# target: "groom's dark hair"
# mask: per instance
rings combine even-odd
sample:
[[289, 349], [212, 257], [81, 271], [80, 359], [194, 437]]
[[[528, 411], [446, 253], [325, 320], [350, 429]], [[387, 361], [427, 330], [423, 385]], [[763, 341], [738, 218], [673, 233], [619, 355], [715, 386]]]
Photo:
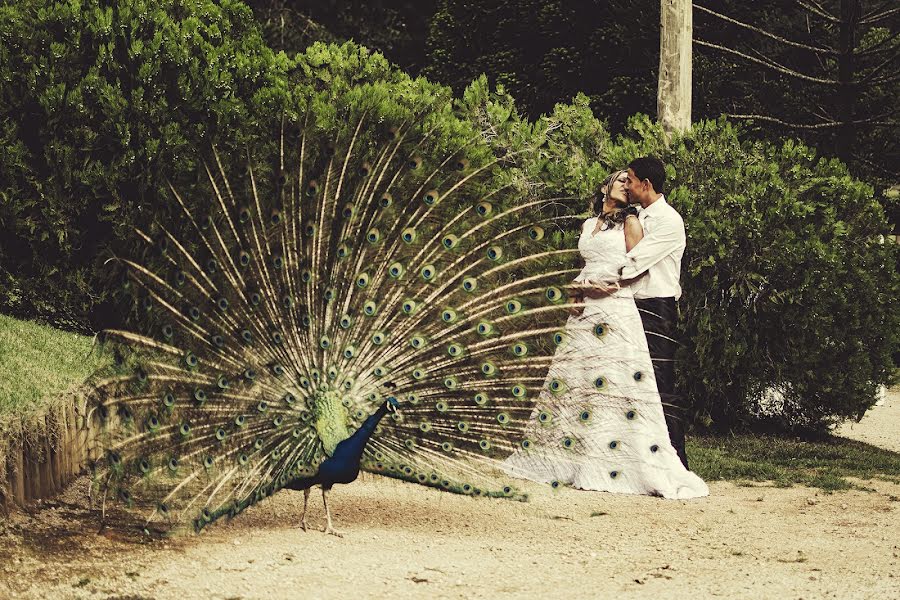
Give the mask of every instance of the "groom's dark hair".
[[628, 168], [632, 170], [639, 180], [648, 179], [657, 193], [665, 193], [665, 168], [663, 163], [660, 159], [650, 156], [633, 159], [628, 165]]

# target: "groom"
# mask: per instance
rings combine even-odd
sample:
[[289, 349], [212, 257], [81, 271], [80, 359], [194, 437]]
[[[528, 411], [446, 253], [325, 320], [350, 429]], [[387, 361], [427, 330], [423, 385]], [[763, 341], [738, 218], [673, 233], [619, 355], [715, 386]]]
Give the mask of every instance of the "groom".
[[631, 288], [642, 319], [671, 442], [684, 466], [688, 467], [685, 451], [684, 408], [680, 399], [675, 393], [674, 357], [677, 346], [675, 331], [677, 316], [676, 302], [682, 293], [679, 283], [682, 257], [686, 246], [686, 236], [682, 218], [666, 201], [664, 194], [665, 184], [665, 170], [662, 161], [654, 157], [643, 157], [632, 160], [627, 169], [628, 180], [625, 186], [630, 204], [640, 204], [642, 209], [638, 216], [628, 216], [639, 219], [643, 229], [643, 237], [626, 255], [628, 261], [620, 271], [620, 279]]

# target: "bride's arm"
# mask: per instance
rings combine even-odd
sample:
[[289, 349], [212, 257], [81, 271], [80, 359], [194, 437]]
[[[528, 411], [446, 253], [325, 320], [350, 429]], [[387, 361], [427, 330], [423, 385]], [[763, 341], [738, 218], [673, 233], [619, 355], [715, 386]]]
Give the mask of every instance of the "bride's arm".
[[643, 237], [644, 233], [640, 221], [636, 215], [628, 215], [625, 220], [624, 225], [626, 252], [630, 252]]

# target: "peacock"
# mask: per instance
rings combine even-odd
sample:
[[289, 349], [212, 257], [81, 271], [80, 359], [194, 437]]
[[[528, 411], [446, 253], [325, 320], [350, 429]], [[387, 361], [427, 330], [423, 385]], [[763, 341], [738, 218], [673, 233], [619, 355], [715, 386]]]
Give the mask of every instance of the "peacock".
[[334, 484], [352, 482], [361, 470], [460, 494], [525, 499], [520, 487], [499, 466], [509, 455], [532, 446], [526, 427], [540, 416], [535, 407], [552, 357], [566, 337], [563, 327], [573, 300], [567, 287], [580, 268], [571, 233], [577, 233], [583, 203], [524, 184], [513, 154], [495, 148], [482, 130], [450, 115], [448, 107], [406, 107], [376, 86], [361, 85], [338, 103], [324, 96], [309, 102], [275, 129], [274, 153], [245, 149], [244, 169], [233, 170], [215, 145], [201, 152], [194, 181], [168, 183], [169, 217], [137, 227], [135, 250], [110, 262], [123, 271], [120, 294], [128, 300], [127, 326], [104, 333], [124, 350], [119, 370], [96, 379], [96, 413], [104, 424], [101, 455], [94, 467], [94, 493], [103, 499], [104, 512], [114, 506], [138, 517], [144, 530], [201, 529], [223, 516], [231, 516], [283, 489], [304, 490], [303, 529], [311, 486], [321, 485], [326, 514], [325, 532], [335, 533], [326, 495]]

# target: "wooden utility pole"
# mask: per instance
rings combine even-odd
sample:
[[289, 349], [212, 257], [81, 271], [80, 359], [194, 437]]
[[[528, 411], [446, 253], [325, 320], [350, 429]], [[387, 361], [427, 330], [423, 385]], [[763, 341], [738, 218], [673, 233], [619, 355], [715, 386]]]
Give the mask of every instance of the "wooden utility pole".
[[691, 124], [692, 80], [692, 0], [661, 0], [660, 58], [658, 79], [657, 116], [664, 129], [669, 133], [687, 130]]

